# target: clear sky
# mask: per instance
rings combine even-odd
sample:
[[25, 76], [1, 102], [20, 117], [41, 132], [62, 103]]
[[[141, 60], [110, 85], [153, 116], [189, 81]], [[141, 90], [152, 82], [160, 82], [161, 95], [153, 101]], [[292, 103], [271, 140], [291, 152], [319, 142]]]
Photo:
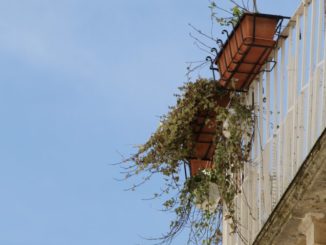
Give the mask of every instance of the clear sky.
[[[89, 0], [0, 0], [0, 241], [0, 245], [125, 245], [150, 244], [140, 237], [159, 235], [167, 229], [170, 216], [157, 210], [161, 207], [158, 203], [140, 200], [149, 196], [158, 185], [158, 180], [133, 193], [123, 191], [130, 183], [122, 183], [113, 179], [121, 177], [119, 168], [109, 165], [120, 160], [119, 152], [128, 155], [133, 152], [133, 145], [143, 143], [155, 129], [159, 121], [158, 116], [166, 112], [168, 105], [174, 104], [173, 94], [186, 79], [186, 61], [203, 60], [207, 55], [197, 48], [188, 34], [191, 30], [188, 22], [205, 31], [210, 29], [210, 14], [207, 1], [183, 0], [141, 0], [135, 1]], [[261, 0], [259, 5], [262, 12], [292, 16], [300, 0]], [[182, 235], [175, 244], [185, 244], [185, 239]]]

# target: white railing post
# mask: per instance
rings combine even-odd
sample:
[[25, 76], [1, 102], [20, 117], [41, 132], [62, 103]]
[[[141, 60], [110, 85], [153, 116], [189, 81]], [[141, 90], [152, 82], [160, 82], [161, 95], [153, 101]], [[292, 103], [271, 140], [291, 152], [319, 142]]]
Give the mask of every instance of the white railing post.
[[[322, 123], [324, 129], [326, 126], [326, 43], [325, 45], [326, 39], [326, 31], [324, 30], [324, 57], [323, 74], [323, 116]], [[324, 0], [323, 10], [325, 11], [323, 13], [324, 17], [324, 28], [326, 28], [326, 0]]]
[[293, 110], [292, 139], [293, 139], [292, 152], [293, 156], [292, 157], [292, 176], [294, 176], [296, 172], [297, 168], [297, 153], [298, 123], [298, 102], [297, 104], [298, 96], [298, 83], [299, 63], [300, 41], [300, 35], [301, 37], [300, 28], [300, 17], [298, 14], [296, 17], [296, 24], [295, 29], [296, 29], [295, 50], [295, 57], [294, 72], [294, 77], [292, 86], [293, 90], [293, 106], [294, 106]]
[[290, 127], [287, 128], [286, 132], [287, 136], [286, 151], [285, 151], [287, 155], [287, 168], [288, 170], [286, 185], [288, 184], [293, 175], [293, 149], [292, 147], [294, 139], [293, 138], [293, 119], [295, 110], [294, 101], [294, 94], [296, 93], [296, 89], [294, 87], [294, 70], [295, 60], [294, 56], [295, 54], [293, 51], [294, 46], [293, 43], [295, 39], [293, 36], [294, 34], [292, 21], [290, 21], [289, 26], [289, 32], [288, 43], [289, 41], [288, 50], [289, 48], [288, 55], [288, 89], [287, 93], [288, 91], [287, 109], [288, 113], [287, 114], [288, 120]]
[[307, 149], [310, 149], [312, 144], [312, 140], [314, 139], [315, 123], [314, 116], [315, 118], [315, 103], [312, 103], [316, 101], [315, 84], [316, 84], [313, 78], [314, 74], [314, 67], [315, 41], [314, 41], [316, 22], [316, 18], [315, 18], [317, 10], [316, 7], [316, 0], [312, 0], [311, 3], [312, 12], [311, 17], [310, 38], [310, 49], [309, 68], [309, 72], [308, 70], [309, 78], [308, 76], [309, 82], [309, 92], [308, 107], [308, 111], [307, 116], [308, 114], [307, 136]]
[[[271, 167], [272, 173], [272, 205], [274, 208], [279, 191], [279, 169], [277, 153], [278, 138], [278, 134], [277, 134], [279, 126], [278, 117], [278, 101], [279, 97], [278, 94], [278, 70], [279, 64], [278, 64], [274, 67], [273, 74], [273, 114], [272, 112], [273, 117], [272, 126], [273, 124], [272, 137], [272, 169]], [[277, 47], [274, 51], [274, 60], [278, 62], [278, 52]]]

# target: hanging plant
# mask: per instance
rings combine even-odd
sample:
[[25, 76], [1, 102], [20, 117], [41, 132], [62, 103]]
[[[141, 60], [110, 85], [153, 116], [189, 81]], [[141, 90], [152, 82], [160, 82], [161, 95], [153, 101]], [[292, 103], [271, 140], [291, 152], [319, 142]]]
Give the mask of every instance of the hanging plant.
[[[189, 239], [188, 244], [218, 244], [221, 236], [221, 221], [223, 206], [225, 211], [224, 216], [231, 219], [236, 232], [237, 226], [234, 214], [234, 198], [241, 190], [241, 175], [244, 165], [249, 161], [254, 121], [251, 108], [241, 103], [241, 96], [235, 92], [230, 93], [222, 89], [217, 82], [205, 79], [199, 79], [195, 82], [190, 82], [181, 87], [181, 95], [177, 95], [177, 104], [171, 108], [167, 115], [161, 117], [161, 123], [156, 131], [145, 144], [138, 147], [138, 151], [123, 162], [129, 164], [126, 179], [140, 174], [143, 178], [140, 184], [149, 181], [154, 174], [162, 174], [166, 186], [158, 188], [161, 192], [155, 193], [153, 197], [161, 197], [165, 194], [167, 198], [163, 204], [165, 210], [171, 210], [175, 212], [175, 219], [171, 222], [169, 231], [160, 239], [161, 243], [169, 244], [175, 236], [184, 228], [189, 227]], [[184, 165], [189, 166], [192, 159], [203, 160], [196, 154], [196, 141], [198, 137], [198, 133], [195, 129], [198, 123], [198, 118], [206, 115], [204, 127], [214, 121], [211, 143], [214, 147], [213, 154], [208, 156], [210, 164], [208, 168], [198, 168], [196, 173], [184, 179], [183, 172]], [[227, 105], [219, 103], [227, 94], [228, 100]], [[132, 186], [136, 188], [139, 184]]]
[[211, 10], [211, 15], [212, 19], [222, 26], [227, 26], [231, 24], [231, 23], [236, 24], [240, 16], [244, 13], [258, 13], [257, 1], [256, 0], [246, 1], [246, 4], [244, 1], [228, 0], [223, 1], [219, 0], [210, 0], [209, 7]]
[[[258, 13], [256, 1], [251, 1], [251, 6], [245, 6], [243, 0], [241, 4], [234, 0], [224, 1], [224, 4], [228, 2], [234, 5], [230, 11], [222, 7], [222, 1], [212, 0], [210, 6], [212, 13], [212, 19], [217, 21], [221, 26], [229, 25], [230, 27], [221, 32], [226, 35], [225, 40], [217, 39], [218, 49], [215, 48], [211, 49], [212, 53], [215, 49], [216, 55], [214, 58], [208, 58], [211, 62], [211, 70], [219, 70], [219, 82], [224, 88], [240, 91], [248, 91], [251, 84], [260, 73], [264, 71], [272, 71], [276, 63], [270, 55], [272, 51], [276, 48], [281, 34], [283, 20], [290, 18], [284, 16]], [[222, 10], [228, 13], [227, 17], [221, 17], [221, 13], [217, 13]], [[269, 62], [268, 70], [264, 65]]]

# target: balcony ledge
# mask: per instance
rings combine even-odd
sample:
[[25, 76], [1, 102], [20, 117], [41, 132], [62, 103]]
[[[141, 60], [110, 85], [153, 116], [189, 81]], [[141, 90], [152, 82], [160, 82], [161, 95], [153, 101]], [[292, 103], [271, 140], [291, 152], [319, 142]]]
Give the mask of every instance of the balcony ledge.
[[291, 245], [289, 244], [297, 245], [306, 244], [306, 236], [302, 230], [303, 224], [306, 219], [307, 215], [312, 214], [317, 215], [322, 223], [326, 225], [326, 129], [324, 131], [303, 163], [293, 180], [261, 230], [253, 244], [257, 245], [284, 244]]

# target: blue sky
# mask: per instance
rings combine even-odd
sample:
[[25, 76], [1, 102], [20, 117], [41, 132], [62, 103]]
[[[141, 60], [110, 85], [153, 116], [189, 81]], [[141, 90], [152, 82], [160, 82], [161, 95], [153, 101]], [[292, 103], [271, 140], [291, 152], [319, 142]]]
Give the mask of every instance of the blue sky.
[[[164, 0], [115, 1], [111, 0], [0, 0], [0, 216], [0, 245], [126, 245], [151, 244], [140, 237], [159, 235], [167, 229], [170, 215], [159, 212], [159, 203], [140, 200], [149, 196], [159, 185], [159, 179], [135, 192], [122, 191], [131, 183], [123, 183], [113, 180], [119, 177], [119, 168], [109, 165], [120, 160], [119, 152], [127, 155], [133, 152], [133, 145], [143, 143], [155, 129], [158, 124], [158, 116], [166, 112], [168, 106], [174, 103], [173, 94], [185, 80], [186, 61], [203, 60], [207, 55], [196, 48], [188, 34], [190, 30], [188, 22], [207, 32], [210, 28], [208, 1]], [[260, 11], [291, 16], [300, 1], [261, 0]], [[180, 236], [175, 244], [185, 244], [185, 236]]]

